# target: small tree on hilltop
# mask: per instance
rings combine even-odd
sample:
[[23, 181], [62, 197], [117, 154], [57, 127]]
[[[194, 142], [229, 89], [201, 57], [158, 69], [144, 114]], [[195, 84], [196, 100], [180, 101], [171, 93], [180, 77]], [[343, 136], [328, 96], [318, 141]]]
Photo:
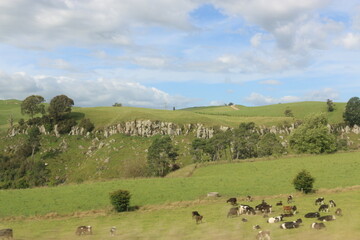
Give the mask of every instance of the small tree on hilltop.
[[111, 193], [110, 194], [110, 199], [111, 203], [116, 211], [119, 212], [123, 212], [128, 210], [130, 205], [130, 201], [131, 195], [129, 191], [125, 190], [118, 190]]
[[327, 111], [329, 112], [333, 112], [335, 108], [334, 109], [334, 104], [332, 100], [328, 99], [327, 100]]
[[304, 170], [303, 170], [297, 174], [293, 181], [293, 184], [296, 190], [301, 191], [307, 194], [308, 193], [310, 193], [313, 189], [313, 184], [315, 180], [316, 179], [312, 177], [308, 171]]
[[62, 119], [64, 115], [65, 115], [71, 112], [71, 108], [74, 104], [74, 101], [70, 98], [65, 95], [57, 95], [59, 96], [55, 96], [50, 102], [49, 108], [48, 109], [49, 115], [57, 121]]

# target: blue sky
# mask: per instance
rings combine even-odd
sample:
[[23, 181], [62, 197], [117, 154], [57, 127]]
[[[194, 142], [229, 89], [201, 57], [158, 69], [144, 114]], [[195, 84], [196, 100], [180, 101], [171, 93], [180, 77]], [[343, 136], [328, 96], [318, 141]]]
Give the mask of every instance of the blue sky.
[[228, 104], [232, 103], [251, 106], [303, 101], [324, 101], [330, 99], [336, 102], [346, 102], [352, 97], [360, 95], [360, 0], [335, 1], [337, 0], [154, 0], [0, 0], [0, 99], [17, 99], [22, 100], [31, 95], [42, 95], [48, 103], [55, 95], [64, 94], [73, 99], [76, 106], [90, 107], [97, 106], [110, 106], [116, 102], [129, 106], [165, 109]]

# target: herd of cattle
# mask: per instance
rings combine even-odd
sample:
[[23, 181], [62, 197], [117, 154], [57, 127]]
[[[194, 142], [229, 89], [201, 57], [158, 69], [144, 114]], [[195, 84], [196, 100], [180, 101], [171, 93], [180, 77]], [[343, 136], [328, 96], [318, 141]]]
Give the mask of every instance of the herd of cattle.
[[[294, 202], [294, 198], [291, 194], [287, 199], [288, 205], [283, 205], [282, 201], [277, 202], [276, 205], [278, 208], [282, 208], [283, 213], [273, 217], [269, 217], [269, 214], [273, 213], [271, 205], [262, 200], [262, 202], [254, 207], [247, 204], [237, 204], [237, 198], [229, 198], [226, 202], [232, 205], [228, 212], [227, 217], [236, 217], [242, 215], [252, 215], [261, 214], [265, 218], [267, 218], [266, 222], [271, 224], [274, 223], [280, 223], [279, 227], [282, 229], [290, 229], [299, 228], [302, 222], [301, 217], [294, 221], [283, 221], [288, 217], [296, 217], [298, 212], [296, 205], [289, 205]], [[305, 213], [304, 216], [306, 218], [311, 218], [316, 219], [321, 222], [314, 222], [310, 224], [310, 228], [319, 230], [326, 228], [324, 222], [332, 221], [336, 219], [336, 216], [342, 216], [342, 211], [339, 207], [335, 211], [333, 216], [328, 214], [330, 208], [336, 208], [337, 206], [334, 200], [329, 200], [329, 204], [325, 204], [324, 197], [320, 197], [315, 200], [315, 206], [317, 207], [317, 211]], [[257, 240], [271, 240], [270, 231], [261, 229], [260, 225], [254, 225], [252, 229], [260, 230], [257, 234], [256, 237]], [[198, 211], [192, 211], [192, 218], [196, 220], [196, 224], [202, 223], [203, 217]], [[247, 196], [246, 200], [251, 202], [254, 200], [249, 196]], [[242, 218], [242, 222], [247, 222], [247, 218]], [[324, 217], [319, 213], [325, 213]]]

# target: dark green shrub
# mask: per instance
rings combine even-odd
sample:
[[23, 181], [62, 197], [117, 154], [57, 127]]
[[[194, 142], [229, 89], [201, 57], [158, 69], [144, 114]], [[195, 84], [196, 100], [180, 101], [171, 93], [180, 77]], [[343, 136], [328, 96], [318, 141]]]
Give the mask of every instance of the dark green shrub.
[[111, 193], [110, 194], [110, 199], [111, 203], [116, 211], [119, 212], [123, 212], [128, 210], [130, 205], [130, 200], [131, 196], [129, 191], [125, 190], [118, 190]]
[[89, 120], [91, 119], [85, 118], [84, 119], [83, 118], [79, 124], [79, 127], [82, 128], [84, 128], [85, 132], [90, 132], [95, 128], [94, 124]]
[[274, 133], [266, 133], [266, 134], [262, 136], [258, 144], [258, 154], [261, 158], [263, 156], [280, 155], [284, 152], [284, 148]]
[[293, 184], [296, 190], [301, 191], [305, 193], [309, 193], [311, 192], [313, 188], [313, 184], [315, 180], [316, 179], [312, 177], [308, 171], [304, 170], [303, 170], [297, 174], [293, 181]]
[[58, 122], [58, 132], [61, 134], [66, 134], [70, 132], [72, 128], [72, 127], [76, 125], [76, 121], [73, 119], [64, 119], [66, 120], [61, 120], [63, 121]]

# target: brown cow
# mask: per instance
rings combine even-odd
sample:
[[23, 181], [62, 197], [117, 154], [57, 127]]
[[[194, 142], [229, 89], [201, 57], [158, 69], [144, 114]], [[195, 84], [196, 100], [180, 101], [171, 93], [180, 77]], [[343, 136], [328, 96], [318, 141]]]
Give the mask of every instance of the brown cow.
[[335, 215], [340, 216], [342, 216], [342, 212], [341, 208], [339, 208], [335, 211]]
[[203, 216], [199, 215], [200, 216], [195, 216], [196, 224], [202, 223]]
[[295, 205], [293, 206], [283, 206], [284, 213], [291, 213], [296, 214], [297, 208]]

